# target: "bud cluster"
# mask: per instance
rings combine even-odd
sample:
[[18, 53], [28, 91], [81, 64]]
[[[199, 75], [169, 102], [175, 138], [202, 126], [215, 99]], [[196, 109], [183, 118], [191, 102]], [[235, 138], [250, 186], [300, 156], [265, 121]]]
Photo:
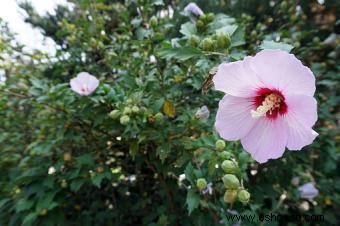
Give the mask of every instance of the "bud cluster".
[[128, 125], [130, 121], [132, 116], [138, 115], [144, 112], [145, 112], [146, 109], [143, 107], [141, 107], [131, 99], [128, 99], [123, 105], [113, 110], [109, 113], [109, 117], [115, 120], [119, 118], [119, 122], [123, 125]]

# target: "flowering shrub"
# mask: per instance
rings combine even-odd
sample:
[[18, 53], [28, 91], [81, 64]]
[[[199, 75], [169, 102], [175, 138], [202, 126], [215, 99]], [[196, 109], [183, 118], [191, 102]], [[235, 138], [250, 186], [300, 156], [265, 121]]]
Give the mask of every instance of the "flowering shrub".
[[[339, 218], [338, 208], [340, 204], [339, 154], [336, 150], [337, 74], [338, 70], [337, 59], [339, 39], [337, 34], [332, 1], [324, 5], [314, 2], [297, 4], [293, 1], [263, 1], [259, 4], [229, 3], [217, 1], [199, 1], [188, 6], [186, 1], [132, 1], [73, 1], [73, 10], [60, 6], [54, 15], [39, 16], [27, 3], [22, 5], [30, 17], [26, 21], [40, 28], [59, 45], [56, 56], [52, 57], [41, 53], [30, 54], [11, 42], [11, 35], [3, 25], [0, 38], [1, 67], [6, 80], [0, 87], [0, 148], [0, 225], [231, 225], [237, 223], [256, 226], [258, 222], [229, 222], [226, 216], [244, 214], [324, 214], [325, 220], [319, 225], [336, 225]], [[284, 152], [285, 148], [301, 151]]]

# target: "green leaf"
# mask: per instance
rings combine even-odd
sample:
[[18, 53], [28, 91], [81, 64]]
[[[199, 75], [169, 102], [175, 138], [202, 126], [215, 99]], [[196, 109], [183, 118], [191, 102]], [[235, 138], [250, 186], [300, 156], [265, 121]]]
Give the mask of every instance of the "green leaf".
[[77, 160], [78, 164], [81, 165], [94, 165], [94, 161], [92, 155], [90, 154], [85, 154], [83, 155], [78, 157]]
[[238, 26], [237, 28], [231, 37], [231, 47], [235, 47], [240, 46], [244, 44], [245, 44], [245, 40], [244, 36], [245, 32], [245, 27], [243, 26]]
[[264, 40], [262, 44], [260, 45], [260, 49], [264, 50], [265, 49], [277, 49], [289, 52], [295, 47], [293, 45], [287, 44], [285, 43], [272, 41]]
[[34, 212], [35, 213], [29, 213], [23, 220], [22, 226], [28, 226], [32, 225], [36, 218], [37, 218], [38, 214]]
[[[217, 30], [220, 30], [220, 32], [228, 32], [230, 36], [231, 35], [232, 35], [234, 31], [235, 31], [237, 27], [235, 24], [235, 19], [223, 14], [218, 14], [212, 23], [208, 24], [207, 32], [210, 33], [216, 33]], [[236, 27], [236, 28], [234, 27], [235, 25]]]
[[171, 151], [171, 148], [169, 144], [166, 143], [164, 144], [163, 145], [158, 147], [156, 151], [157, 157], [158, 155], [161, 160], [162, 162], [163, 163]]
[[176, 59], [180, 61], [184, 61], [195, 57], [201, 56], [204, 54], [199, 50], [197, 49], [192, 47], [186, 46], [187, 47], [163, 49], [159, 53], [159, 54], [162, 58], [169, 59], [175, 58]]
[[184, 172], [185, 174], [186, 179], [192, 184], [194, 184], [195, 177], [194, 173], [194, 169], [191, 163], [188, 163], [188, 164]]
[[10, 199], [8, 198], [4, 198], [6, 199], [2, 199], [0, 202], [0, 208], [2, 208], [6, 203], [10, 201]]
[[216, 30], [216, 33], [229, 33], [227, 34], [231, 35], [237, 30], [238, 26], [236, 25], [229, 25], [222, 27]]
[[197, 33], [197, 30], [195, 25], [191, 22], [188, 22], [181, 25], [180, 33], [181, 33], [186, 36], [190, 36]]
[[196, 209], [199, 205], [200, 200], [200, 196], [193, 190], [190, 190], [187, 194], [186, 202], [189, 214], [190, 215], [194, 209]]
[[33, 206], [34, 202], [33, 200], [21, 199], [17, 202], [15, 209], [16, 209], [16, 212], [21, 212], [21, 211], [29, 209]]
[[105, 178], [105, 174], [101, 173], [99, 174], [94, 175], [96, 176], [91, 177], [91, 180], [93, 184], [99, 188], [101, 187], [101, 183], [104, 178]]
[[40, 197], [38, 203], [36, 204], [36, 208], [37, 212], [39, 212], [43, 209], [46, 209], [44, 208], [50, 209], [50, 206], [53, 202], [54, 196], [55, 196], [57, 192], [55, 191], [53, 192], [49, 192]]
[[152, 4], [157, 6], [161, 6], [164, 5], [164, 4], [163, 0], [153, 0]]
[[85, 182], [85, 180], [83, 179], [76, 179], [72, 181], [70, 185], [70, 189], [73, 191], [78, 191]]

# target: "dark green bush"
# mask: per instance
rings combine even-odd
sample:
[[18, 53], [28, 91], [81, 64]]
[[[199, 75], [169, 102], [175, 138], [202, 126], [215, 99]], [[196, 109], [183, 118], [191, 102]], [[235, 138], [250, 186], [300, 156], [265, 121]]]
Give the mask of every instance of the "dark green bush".
[[[322, 5], [312, 1], [248, 1], [197, 1], [210, 18], [200, 18], [196, 25], [180, 13], [188, 2], [182, 1], [143, 0], [131, 1], [95, 1], [73, 0], [73, 10], [60, 6], [54, 15], [40, 16], [27, 4], [22, 5], [28, 13], [27, 21], [40, 28], [59, 45], [56, 57], [40, 53], [30, 54], [10, 43], [11, 35], [3, 25], [0, 37], [0, 65], [7, 79], [0, 87], [0, 225], [204, 225], [233, 224], [226, 219], [233, 209], [241, 214], [324, 214], [325, 221], [312, 223], [322, 225], [339, 225], [340, 189], [337, 124], [339, 79], [338, 73], [339, 39], [339, 21], [335, 21], [340, 9], [337, 1], [327, 1]], [[267, 48], [280, 48], [292, 52], [314, 71], [317, 80], [318, 120], [316, 130], [320, 134], [313, 144], [298, 152], [286, 152], [281, 159], [258, 165], [243, 149], [239, 142], [222, 142], [213, 128], [216, 111], [221, 94], [205, 87], [202, 95], [202, 87], [212, 68], [224, 61], [234, 61]], [[100, 79], [100, 85], [92, 95], [86, 97], [78, 95], [69, 88], [69, 80], [82, 71], [87, 71]], [[300, 184], [314, 180], [320, 193], [312, 202], [299, 197], [297, 187], [290, 183], [293, 177], [300, 177]], [[204, 104], [211, 112], [207, 119], [197, 112]], [[226, 191], [223, 182], [232, 188], [242, 187], [242, 192]], [[201, 193], [211, 182], [213, 193]], [[243, 221], [241, 225], [257, 225], [259, 222]], [[226, 31], [228, 36], [216, 35], [217, 31]], [[266, 222], [274, 225], [283, 224], [279, 222]]]

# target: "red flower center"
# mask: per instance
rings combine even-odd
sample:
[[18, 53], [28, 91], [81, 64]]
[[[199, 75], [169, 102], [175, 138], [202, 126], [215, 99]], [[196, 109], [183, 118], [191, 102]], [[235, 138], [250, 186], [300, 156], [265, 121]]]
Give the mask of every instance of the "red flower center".
[[256, 96], [254, 99], [254, 104], [256, 108], [256, 110], [252, 110], [251, 112], [252, 116], [256, 118], [257, 117], [265, 116], [270, 119], [274, 119], [278, 117], [278, 115], [283, 115], [287, 112], [288, 108], [286, 103], [285, 102], [285, 98], [279, 90], [266, 88], [261, 88], [256, 91]]

